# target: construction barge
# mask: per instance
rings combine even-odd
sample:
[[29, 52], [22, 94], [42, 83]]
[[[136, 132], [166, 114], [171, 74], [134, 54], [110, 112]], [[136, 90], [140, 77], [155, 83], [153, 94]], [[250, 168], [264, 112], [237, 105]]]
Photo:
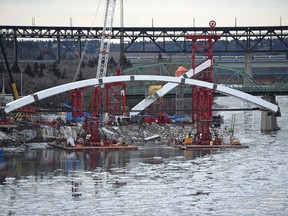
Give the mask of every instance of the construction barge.
[[195, 150], [212, 149], [228, 149], [226, 148], [233, 149], [244, 149], [249, 148], [248, 145], [244, 145], [240, 144], [236, 145], [230, 144], [212, 145], [203, 145], [193, 144], [191, 145], [179, 145], [175, 146], [182, 150]]
[[50, 146], [68, 151], [106, 151], [106, 150], [113, 151], [134, 151], [138, 150], [138, 147], [136, 146], [132, 146], [116, 144], [113, 144], [105, 146], [86, 146], [77, 144], [76, 146], [66, 146], [68, 145], [64, 142], [59, 143], [53, 142], [47, 144]]

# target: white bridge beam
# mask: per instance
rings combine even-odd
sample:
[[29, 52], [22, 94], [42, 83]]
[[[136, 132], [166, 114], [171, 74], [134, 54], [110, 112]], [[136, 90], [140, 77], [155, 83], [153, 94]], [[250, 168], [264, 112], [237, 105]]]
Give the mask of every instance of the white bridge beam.
[[[4, 111], [8, 113], [24, 106], [51, 96], [76, 89], [85, 87], [119, 82], [148, 81], [160, 81], [181, 84], [193, 85], [210, 89], [212, 89], [226, 95], [233, 96], [250, 102], [257, 105], [262, 108], [271, 112], [276, 113], [279, 111], [279, 107], [276, 105], [260, 98], [225, 86], [197, 80], [178, 77], [167, 76], [147, 75], [126, 75], [124, 76], [117, 76], [98, 78], [89, 79], [70, 83], [61, 85], [37, 92], [6, 104]], [[156, 97], [154, 94], [152, 97]], [[161, 97], [162, 95], [156, 95]]]

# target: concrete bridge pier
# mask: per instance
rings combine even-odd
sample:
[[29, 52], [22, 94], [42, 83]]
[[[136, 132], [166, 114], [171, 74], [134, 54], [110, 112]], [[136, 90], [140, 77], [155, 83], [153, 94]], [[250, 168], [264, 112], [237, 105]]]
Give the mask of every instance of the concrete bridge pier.
[[81, 60], [82, 55], [81, 48], [81, 44], [82, 46], [81, 41], [81, 37], [79, 36], [77, 41], [78, 49], [78, 62], [82, 61]]
[[18, 64], [18, 43], [16, 35], [14, 38], [14, 42], [13, 40], [14, 44], [14, 48], [13, 59], [14, 63]]
[[[277, 116], [280, 116], [280, 113], [272, 114], [271, 112], [267, 111], [262, 111], [261, 114], [261, 131], [266, 132], [279, 130], [280, 128], [278, 127], [277, 120]], [[277, 104], [275, 95], [271, 95], [267, 96], [264, 96], [261, 98], [267, 101], [272, 103]]]
[[57, 62], [59, 62], [61, 59], [60, 45], [60, 38], [61, 37], [57, 36], [57, 56], [56, 54], [57, 58]]

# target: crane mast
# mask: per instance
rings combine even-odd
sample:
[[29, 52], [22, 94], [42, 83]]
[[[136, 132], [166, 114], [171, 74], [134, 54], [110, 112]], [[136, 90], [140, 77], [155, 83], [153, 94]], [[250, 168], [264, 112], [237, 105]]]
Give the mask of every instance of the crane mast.
[[[107, 0], [105, 14], [103, 29], [101, 37], [101, 42], [99, 54], [98, 64], [96, 74], [96, 78], [100, 78], [106, 76], [109, 53], [111, 41], [113, 22], [114, 15], [116, 3], [116, 0]], [[92, 111], [94, 114], [98, 113], [101, 109], [102, 108], [103, 88], [103, 84], [101, 87], [97, 86], [95, 86], [94, 91], [92, 102]]]
[[[113, 21], [114, 14], [116, 2], [116, 0], [106, 0], [106, 6], [104, 22], [103, 29], [101, 37], [101, 42], [99, 54], [98, 64], [97, 68], [96, 77], [97, 78], [105, 77], [107, 68], [109, 53], [111, 40]], [[82, 99], [83, 89], [76, 89], [72, 91], [71, 90], [70, 94], [72, 98], [73, 109], [72, 113], [73, 119], [80, 120], [82, 116]], [[103, 93], [103, 84], [101, 87], [97, 86], [94, 89], [94, 93], [92, 101], [92, 109], [93, 115], [97, 115], [97, 113], [101, 110]], [[79, 74], [76, 72], [73, 82], [74, 80], [75, 82]], [[79, 71], [78, 69], [77, 67], [77, 71]]]
[[114, 14], [115, 10], [116, 0], [107, 0], [105, 15], [104, 24], [101, 38], [101, 42], [99, 56], [96, 77], [97, 78], [105, 77], [106, 75], [108, 60], [110, 47], [111, 41], [113, 22]]
[[[115, 10], [116, 0], [107, 0], [106, 7], [104, 23], [101, 38], [101, 42], [99, 54], [98, 64], [96, 74], [96, 78], [101, 78], [106, 76], [111, 40], [113, 23], [114, 14]], [[102, 108], [102, 104], [103, 94], [104, 85], [94, 87], [94, 92], [92, 100], [92, 119], [90, 119], [89, 126], [87, 124], [87, 127], [91, 135], [90, 141], [90, 145], [99, 145], [100, 141], [99, 122], [98, 118]]]
[[[9, 73], [10, 83], [11, 91], [12, 91], [14, 99], [15, 100], [19, 99], [19, 96], [16, 85], [13, 78], [9, 65], [4, 47], [2, 43], [2, 38], [0, 38], [0, 45], [4, 59], [5, 64], [7, 69], [8, 75]], [[4, 84], [3, 87], [4, 89]]]

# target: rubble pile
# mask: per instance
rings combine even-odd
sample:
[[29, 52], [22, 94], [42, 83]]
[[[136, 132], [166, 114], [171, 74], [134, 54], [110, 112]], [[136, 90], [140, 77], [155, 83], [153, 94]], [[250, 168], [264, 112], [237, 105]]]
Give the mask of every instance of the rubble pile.
[[[181, 140], [193, 129], [191, 125], [184, 126], [180, 126], [168, 124], [164, 125], [160, 125], [153, 123], [150, 125], [145, 124], [139, 125], [109, 126], [99, 127], [101, 136], [103, 139], [112, 140], [119, 142], [127, 141], [130, 145], [144, 142], [144, 138], [149, 137], [155, 135], [159, 135], [159, 139], [152, 141], [156, 141], [161, 144], [165, 144], [169, 145], [175, 140]], [[26, 129], [22, 128], [21, 132], [14, 128], [11, 132], [0, 132], [0, 148], [7, 152], [15, 153], [24, 152], [25, 148], [25, 143], [36, 142], [42, 142], [59, 141], [65, 142], [67, 139], [72, 137], [75, 141], [78, 138], [84, 138], [85, 134], [83, 128], [80, 124], [70, 126], [61, 126], [57, 128], [53, 127], [46, 127], [48, 126]]]
[[10, 133], [6, 132], [0, 131], [0, 149], [2, 149], [5, 153], [7, 155], [18, 154], [22, 154], [25, 150], [25, 139], [21, 133], [15, 129], [13, 129]]
[[152, 125], [134, 125], [120, 126], [116, 131], [119, 137], [124, 140], [129, 142], [128, 143], [132, 143], [143, 142], [145, 137], [149, 137], [155, 135], [159, 135], [160, 137], [159, 143], [163, 144], [168, 144], [172, 142], [172, 141], [176, 139], [180, 140], [184, 138], [192, 129], [191, 125], [189, 126], [180, 126], [167, 124], [165, 125], [159, 125], [155, 123], [150, 124]]

